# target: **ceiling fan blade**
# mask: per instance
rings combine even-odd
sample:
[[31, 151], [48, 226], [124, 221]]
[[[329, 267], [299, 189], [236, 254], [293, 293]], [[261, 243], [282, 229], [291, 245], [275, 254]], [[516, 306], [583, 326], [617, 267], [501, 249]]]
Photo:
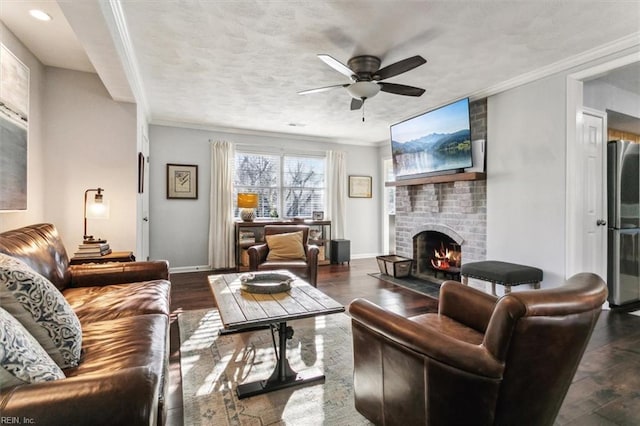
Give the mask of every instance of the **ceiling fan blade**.
[[374, 74], [373, 79], [378, 81], [386, 79], [400, 74], [406, 72], [419, 66], [427, 62], [425, 59], [418, 55], [402, 60], [387, 66], [379, 70]]
[[317, 56], [324, 62], [331, 67], [337, 71], [355, 81], [355, 73], [346, 65], [337, 60], [331, 56], [326, 54], [318, 54]]
[[386, 92], [394, 94], [419, 97], [425, 92], [425, 89], [420, 88], [411, 86], [389, 83], [380, 82], [379, 84], [381, 88], [380, 90]]
[[364, 100], [356, 98], [352, 98], [350, 108], [352, 110], [357, 110], [361, 108], [364, 103]]
[[305, 90], [297, 92], [299, 95], [303, 95], [322, 92], [329, 91], [338, 88], [346, 87], [350, 85], [349, 83], [345, 84], [342, 84], [323, 87]]

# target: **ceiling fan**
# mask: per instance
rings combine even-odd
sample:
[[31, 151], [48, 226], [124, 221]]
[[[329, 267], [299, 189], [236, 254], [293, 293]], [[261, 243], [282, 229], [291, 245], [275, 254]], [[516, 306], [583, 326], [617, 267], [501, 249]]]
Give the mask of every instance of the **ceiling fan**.
[[326, 54], [318, 54], [319, 58], [328, 65], [342, 74], [350, 78], [351, 83], [340, 84], [301, 91], [297, 93], [301, 95], [323, 92], [339, 88], [346, 88], [352, 98], [350, 110], [359, 110], [363, 105], [365, 100], [374, 96], [380, 91], [401, 95], [419, 97], [426, 91], [422, 88], [392, 83], [386, 83], [381, 81], [413, 69], [427, 62], [424, 58], [418, 55], [396, 62], [380, 69], [381, 62], [378, 57], [369, 55], [356, 56], [348, 60], [347, 65]]

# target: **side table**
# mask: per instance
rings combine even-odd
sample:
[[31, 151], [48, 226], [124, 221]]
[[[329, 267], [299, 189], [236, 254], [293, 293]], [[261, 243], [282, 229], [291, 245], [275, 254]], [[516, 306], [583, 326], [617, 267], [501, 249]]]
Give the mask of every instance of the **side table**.
[[90, 263], [97, 263], [120, 262], [131, 262], [135, 261], [135, 257], [131, 251], [115, 251], [111, 253], [103, 256], [87, 257], [72, 257], [70, 260], [70, 265], [76, 265]]

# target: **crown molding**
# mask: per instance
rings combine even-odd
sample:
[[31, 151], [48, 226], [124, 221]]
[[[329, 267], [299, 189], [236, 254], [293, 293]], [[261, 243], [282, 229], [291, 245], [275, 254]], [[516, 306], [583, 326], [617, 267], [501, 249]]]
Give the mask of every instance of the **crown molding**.
[[547, 77], [557, 73], [567, 71], [571, 69], [622, 51], [636, 47], [640, 47], [640, 31], [632, 34], [565, 59], [521, 75], [514, 78], [467, 95], [472, 101], [491, 96]]
[[291, 140], [344, 145], [371, 146], [377, 146], [378, 142], [373, 143], [351, 139], [342, 139], [293, 133], [275, 132], [263, 130], [256, 130], [243, 128], [227, 127], [210, 124], [189, 122], [176, 121], [167, 119], [160, 119], [156, 118], [149, 121], [150, 125], [181, 128], [233, 134], [249, 136], [257, 136]]
[[148, 119], [150, 115], [149, 107], [143, 82], [133, 46], [127, 26], [126, 21], [120, 0], [110, 0], [107, 2], [100, 2], [100, 6], [108, 26], [119, 57], [132, 90], [137, 103]]

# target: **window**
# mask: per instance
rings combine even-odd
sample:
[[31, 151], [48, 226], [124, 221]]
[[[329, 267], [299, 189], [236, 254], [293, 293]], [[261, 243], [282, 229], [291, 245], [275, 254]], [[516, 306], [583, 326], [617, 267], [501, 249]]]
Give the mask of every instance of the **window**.
[[[237, 151], [235, 157], [235, 172], [234, 199], [238, 192], [254, 192], [259, 194], [259, 206], [256, 210], [257, 218], [300, 217], [311, 217], [313, 211], [324, 211], [325, 177], [325, 158], [299, 155], [278, 155], [241, 152]], [[234, 214], [238, 216], [237, 208]]]

